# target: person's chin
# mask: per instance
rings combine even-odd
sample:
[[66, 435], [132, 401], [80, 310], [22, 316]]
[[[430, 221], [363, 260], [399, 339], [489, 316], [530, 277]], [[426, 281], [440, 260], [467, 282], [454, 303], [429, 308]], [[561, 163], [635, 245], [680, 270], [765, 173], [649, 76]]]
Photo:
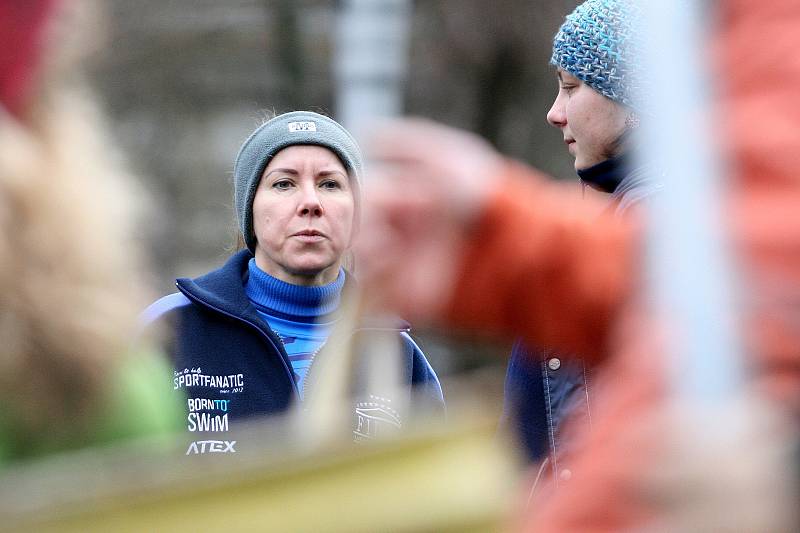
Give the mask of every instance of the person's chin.
[[574, 168], [576, 172], [585, 170], [593, 166], [595, 163], [591, 161], [587, 161], [585, 158], [577, 157], [576, 156], [574, 164]]
[[324, 272], [334, 266], [334, 262], [320, 258], [317, 260], [309, 260], [296, 262], [290, 266], [290, 270], [293, 274], [304, 277], [316, 277]]

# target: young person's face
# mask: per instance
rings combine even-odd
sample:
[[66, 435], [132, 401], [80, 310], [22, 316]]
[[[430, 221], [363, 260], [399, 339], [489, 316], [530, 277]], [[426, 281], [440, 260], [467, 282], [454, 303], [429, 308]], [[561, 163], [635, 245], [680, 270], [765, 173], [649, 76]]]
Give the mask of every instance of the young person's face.
[[351, 246], [355, 208], [354, 194], [346, 170], [337, 156], [327, 148], [308, 145], [294, 145], [279, 151], [268, 163], [257, 188], [253, 203], [253, 224], [256, 240], [255, 255], [256, 263], [260, 269], [278, 279], [298, 285], [322, 285], [336, 280], [345, 253]]
[[568, 72], [558, 69], [559, 90], [555, 100], [547, 114], [548, 123], [561, 130], [569, 151], [575, 158], [575, 169], [580, 171], [617, 155], [618, 142], [625, 129], [625, 120], [628, 112], [625, 107], [604, 96]]

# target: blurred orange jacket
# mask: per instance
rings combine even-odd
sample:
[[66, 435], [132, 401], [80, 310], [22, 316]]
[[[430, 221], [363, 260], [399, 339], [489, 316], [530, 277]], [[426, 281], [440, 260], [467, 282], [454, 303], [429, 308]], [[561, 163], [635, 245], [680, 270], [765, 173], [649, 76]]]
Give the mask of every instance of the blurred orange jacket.
[[[531, 343], [594, 356], [593, 364], [602, 364], [605, 377], [613, 376], [613, 383], [596, 389], [601, 407], [595, 414], [591, 433], [583, 436], [583, 451], [572, 461], [572, 479], [536, 509], [530, 528], [549, 531], [615, 531], [642, 526], [657, 511], [635, 490], [637, 478], [653, 457], [622, 431], [646, 420], [666, 400], [665, 354], [660, 353], [659, 334], [639, 299], [642, 254], [640, 224], [634, 219], [596, 218], [596, 208], [569, 198], [561, 186], [540, 178], [534, 170], [510, 163], [504, 183], [491, 200], [462, 259], [458, 281], [444, 318], [451, 324], [509, 334], [521, 334]], [[728, 162], [728, 195], [723, 198], [727, 228], [746, 293], [747, 308], [742, 308], [748, 369], [753, 385], [800, 420], [800, 136], [800, 53], [800, 4], [795, 0], [724, 0], [720, 2], [711, 64], [721, 89], [713, 131], [718, 135]]]

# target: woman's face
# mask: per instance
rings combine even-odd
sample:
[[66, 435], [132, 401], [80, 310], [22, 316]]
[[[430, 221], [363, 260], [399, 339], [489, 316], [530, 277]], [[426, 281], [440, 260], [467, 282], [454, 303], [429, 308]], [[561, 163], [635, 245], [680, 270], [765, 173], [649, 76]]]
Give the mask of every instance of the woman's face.
[[555, 100], [547, 115], [548, 123], [560, 129], [570, 152], [575, 158], [575, 170], [583, 170], [617, 155], [618, 141], [625, 129], [625, 120], [628, 113], [625, 107], [602, 95], [580, 80], [565, 71], [558, 69], [559, 90]]
[[253, 223], [256, 240], [255, 259], [259, 269], [285, 282], [301, 285], [319, 285], [333, 282], [338, 275], [344, 253], [351, 247], [355, 208], [354, 195], [346, 170], [337, 156], [327, 148], [308, 145], [294, 145], [279, 151], [270, 161], [264, 171], [253, 201]]

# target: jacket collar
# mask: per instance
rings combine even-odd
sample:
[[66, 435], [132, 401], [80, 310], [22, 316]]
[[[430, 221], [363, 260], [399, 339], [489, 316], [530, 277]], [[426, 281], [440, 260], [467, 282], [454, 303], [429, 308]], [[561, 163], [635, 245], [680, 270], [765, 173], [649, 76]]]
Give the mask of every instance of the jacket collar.
[[622, 155], [605, 160], [588, 168], [576, 171], [581, 181], [593, 188], [606, 193], [614, 193], [629, 170], [629, 161], [627, 155]]
[[[248, 264], [253, 255], [249, 250], [244, 249], [231, 256], [222, 267], [209, 273], [194, 279], [182, 278], [176, 280], [176, 286], [189, 298], [211, 307], [221, 312], [259, 324], [264, 324], [245, 292], [244, 287], [248, 274]], [[402, 319], [394, 319], [389, 321], [372, 317], [366, 317], [361, 320], [357, 329], [362, 330], [387, 330], [410, 331], [410, 324]], [[355, 289], [355, 283], [351, 274], [347, 271], [344, 289], [344, 294]]]
[[244, 285], [248, 271], [247, 265], [252, 255], [250, 251], [245, 249], [238, 252], [231, 256], [222, 267], [209, 273], [194, 279], [181, 278], [176, 281], [178, 288], [191, 299], [195, 300], [228, 314], [243, 318], [258, 319], [257, 313], [251, 304], [244, 290]]

